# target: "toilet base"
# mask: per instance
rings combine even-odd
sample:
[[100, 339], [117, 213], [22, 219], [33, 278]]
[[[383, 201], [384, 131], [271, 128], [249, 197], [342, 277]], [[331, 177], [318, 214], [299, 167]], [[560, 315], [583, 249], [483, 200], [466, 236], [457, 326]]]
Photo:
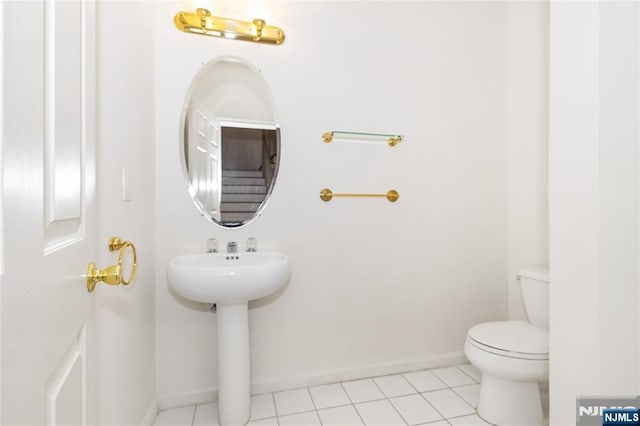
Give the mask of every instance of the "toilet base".
[[522, 382], [502, 379], [490, 375], [484, 372], [482, 378], [477, 409], [478, 415], [488, 422], [500, 426], [511, 426], [515, 425], [526, 426], [539, 426], [544, 424], [544, 419], [538, 382]]

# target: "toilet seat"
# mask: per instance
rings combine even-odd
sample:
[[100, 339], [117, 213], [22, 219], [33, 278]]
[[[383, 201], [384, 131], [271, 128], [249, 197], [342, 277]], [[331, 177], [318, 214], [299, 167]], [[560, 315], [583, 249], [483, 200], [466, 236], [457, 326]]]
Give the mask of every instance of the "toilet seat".
[[471, 328], [468, 332], [468, 342], [479, 349], [496, 355], [529, 360], [549, 360], [549, 340], [548, 331], [534, 326], [528, 323], [521, 321], [502, 321], [500, 322], [491, 322], [479, 324]]

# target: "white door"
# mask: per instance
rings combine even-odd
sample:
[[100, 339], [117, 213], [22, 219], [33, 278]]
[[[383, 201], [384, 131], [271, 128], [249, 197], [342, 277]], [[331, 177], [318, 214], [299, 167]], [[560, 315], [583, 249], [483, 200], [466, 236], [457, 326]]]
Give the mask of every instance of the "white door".
[[204, 109], [197, 105], [194, 113], [195, 126], [189, 126], [189, 156], [188, 167], [191, 178], [191, 184], [196, 197], [202, 205], [204, 211], [217, 220], [221, 220], [220, 212], [222, 177], [220, 126], [212, 119], [212, 114], [206, 113]]
[[32, 1], [0, 2], [3, 9], [1, 28], [2, 33], [3, 91], [2, 120], [3, 199], [2, 252], [3, 268], [0, 286], [1, 308], [1, 425], [93, 424], [95, 398], [94, 383], [91, 371], [95, 371], [93, 353], [93, 295], [87, 292], [85, 275], [88, 262], [96, 259], [95, 164], [94, 110], [94, 7], [91, 1]]

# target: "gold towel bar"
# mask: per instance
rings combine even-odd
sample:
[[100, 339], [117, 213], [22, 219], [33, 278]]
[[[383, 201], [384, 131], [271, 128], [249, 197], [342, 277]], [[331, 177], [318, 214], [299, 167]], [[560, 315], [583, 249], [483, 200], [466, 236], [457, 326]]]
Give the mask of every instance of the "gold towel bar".
[[373, 194], [351, 193], [333, 193], [329, 188], [325, 188], [320, 191], [320, 199], [326, 202], [331, 201], [333, 197], [385, 197], [388, 201], [393, 202], [397, 201], [399, 198], [399, 194], [396, 190], [392, 189], [384, 194]]

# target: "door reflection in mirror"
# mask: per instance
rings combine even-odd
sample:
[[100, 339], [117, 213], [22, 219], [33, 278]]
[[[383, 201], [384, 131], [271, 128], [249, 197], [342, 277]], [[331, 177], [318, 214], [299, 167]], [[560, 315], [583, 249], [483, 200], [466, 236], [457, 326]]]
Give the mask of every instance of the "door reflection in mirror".
[[[201, 205], [201, 209], [220, 221], [220, 194], [219, 185], [221, 178], [221, 154], [220, 129], [202, 109], [196, 108], [193, 114], [188, 114], [185, 125], [186, 139], [184, 155], [191, 192], [195, 201]], [[189, 117], [194, 117], [197, 122], [190, 126]]]

